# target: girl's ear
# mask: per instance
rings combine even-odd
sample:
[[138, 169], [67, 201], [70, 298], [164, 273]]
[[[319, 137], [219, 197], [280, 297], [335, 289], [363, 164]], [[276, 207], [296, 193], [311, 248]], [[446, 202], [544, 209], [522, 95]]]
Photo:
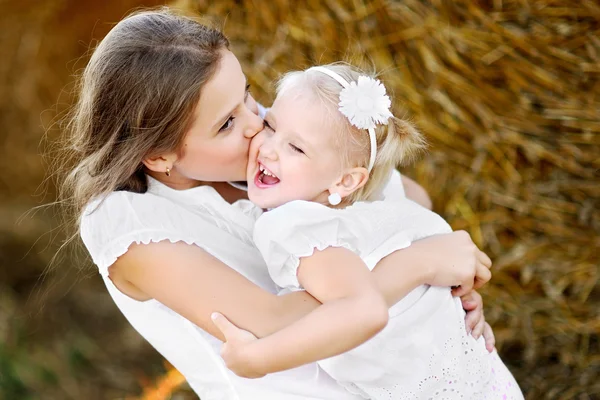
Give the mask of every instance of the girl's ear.
[[343, 198], [348, 196], [365, 185], [369, 177], [369, 173], [367, 169], [363, 167], [357, 167], [346, 170], [341, 177], [329, 190], [330, 193], [337, 193]]
[[174, 164], [177, 159], [176, 155], [174, 153], [158, 156], [151, 156], [141, 160], [145, 167], [152, 171], [162, 173], [172, 170]]

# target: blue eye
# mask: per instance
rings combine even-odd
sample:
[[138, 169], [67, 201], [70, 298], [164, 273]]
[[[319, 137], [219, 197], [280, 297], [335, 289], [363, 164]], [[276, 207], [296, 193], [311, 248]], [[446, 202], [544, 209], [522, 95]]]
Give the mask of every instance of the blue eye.
[[230, 129], [233, 125], [233, 120], [234, 122], [235, 117], [231, 116], [219, 130], [219, 132], [225, 131]]
[[305, 154], [303, 150], [292, 144], [290, 144], [290, 146], [292, 149], [294, 151], [301, 154]]

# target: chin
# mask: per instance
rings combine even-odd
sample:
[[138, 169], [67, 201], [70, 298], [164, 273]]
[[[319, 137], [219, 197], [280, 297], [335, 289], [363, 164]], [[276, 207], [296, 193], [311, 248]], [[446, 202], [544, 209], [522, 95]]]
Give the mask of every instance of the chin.
[[252, 195], [250, 190], [249, 189], [248, 196], [249, 200], [255, 205], [259, 207], [260, 208], [265, 209], [274, 208], [274, 206], [268, 201], [264, 199], [259, 196], [254, 196]]
[[263, 209], [268, 209], [275, 208], [279, 206], [283, 203], [277, 201], [276, 199], [268, 198], [265, 196], [261, 196], [260, 193], [256, 194], [256, 190], [260, 190], [258, 189], [249, 187], [248, 196], [249, 200], [257, 206]]

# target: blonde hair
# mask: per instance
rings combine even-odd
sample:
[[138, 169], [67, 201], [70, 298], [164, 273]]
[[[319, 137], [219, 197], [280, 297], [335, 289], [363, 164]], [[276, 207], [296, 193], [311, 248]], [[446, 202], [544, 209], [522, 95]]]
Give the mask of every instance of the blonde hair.
[[79, 98], [70, 115], [67, 127], [66, 150], [70, 165], [74, 165], [62, 183], [61, 190], [62, 204], [68, 206], [68, 214], [80, 216], [88, 202], [117, 190], [144, 192], [148, 189], [142, 161], [146, 157], [179, 150], [184, 137], [192, 121], [194, 110], [199, 100], [202, 87], [214, 75], [222, 56], [221, 51], [229, 46], [228, 40], [220, 31], [203, 25], [189, 18], [177, 15], [165, 8], [160, 10], [139, 12], [131, 15], [119, 22], [98, 45], [82, 75], [78, 86]]
[[[355, 128], [339, 110], [339, 97], [343, 87], [334, 79], [318, 71], [305, 70], [290, 72], [284, 75], [277, 84], [277, 96], [283, 95], [292, 90], [309, 90], [320, 100], [328, 115], [339, 129], [335, 137], [337, 146], [343, 151], [343, 158], [342, 163], [347, 167], [368, 167], [370, 155], [370, 143], [368, 131], [363, 129]], [[426, 147], [426, 142], [418, 130], [409, 121], [395, 117], [390, 118], [387, 125], [377, 125], [375, 130], [377, 145], [377, 154], [373, 168], [365, 185], [345, 198], [343, 204], [351, 204], [357, 201], [372, 201], [378, 199], [393, 170], [400, 165], [405, 165], [414, 160], [415, 156]], [[343, 63], [336, 63], [322, 66], [337, 73], [349, 82], [357, 81], [359, 76], [364, 75], [376, 77], [372, 74], [368, 74], [353, 66]]]

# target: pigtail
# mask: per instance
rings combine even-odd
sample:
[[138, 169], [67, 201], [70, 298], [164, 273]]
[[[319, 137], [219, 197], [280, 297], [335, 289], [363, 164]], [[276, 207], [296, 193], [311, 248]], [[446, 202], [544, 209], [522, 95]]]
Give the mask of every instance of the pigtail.
[[361, 201], [371, 201], [381, 199], [382, 192], [389, 179], [390, 175], [395, 168], [408, 165], [416, 160], [419, 155], [426, 149], [426, 142], [423, 136], [416, 128], [413, 124], [406, 120], [392, 116], [388, 121], [388, 125], [380, 125], [376, 128], [376, 132], [378, 147], [377, 155], [373, 169], [367, 182], [363, 187], [348, 197], [348, 202]]
[[427, 147], [426, 141], [422, 135], [411, 122], [394, 116], [389, 119], [387, 127], [383, 127], [382, 132], [385, 137], [380, 139], [380, 143], [378, 151], [380, 155], [376, 161], [376, 164], [390, 165], [394, 167], [409, 165], [417, 159]]

